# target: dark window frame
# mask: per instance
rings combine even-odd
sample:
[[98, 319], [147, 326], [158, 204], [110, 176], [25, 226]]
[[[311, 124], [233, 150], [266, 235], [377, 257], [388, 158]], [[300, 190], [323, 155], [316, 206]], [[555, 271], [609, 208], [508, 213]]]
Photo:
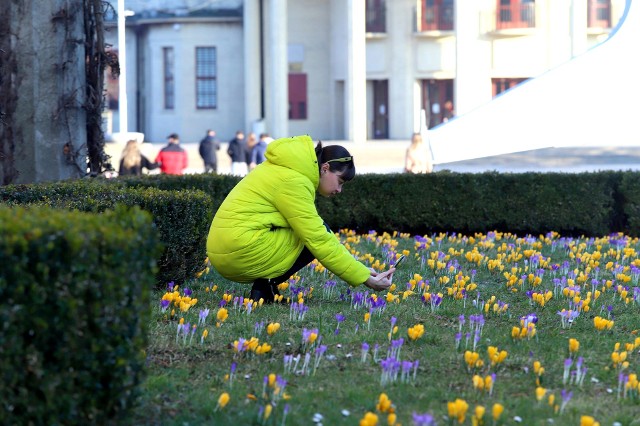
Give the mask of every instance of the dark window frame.
[[289, 111], [288, 116], [290, 120], [304, 120], [308, 119], [308, 75], [305, 73], [288, 73], [288, 93]]
[[195, 52], [195, 95], [196, 109], [200, 110], [205, 109], [217, 109], [218, 100], [217, 85], [217, 48], [214, 46], [197, 46]]
[[611, 28], [611, 0], [588, 0], [587, 28]]
[[419, 24], [420, 31], [450, 31], [454, 29], [454, 0], [421, 0], [421, 22], [417, 23]]
[[496, 29], [500, 30], [507, 29], [530, 28], [534, 28], [535, 24], [536, 4], [535, 0], [496, 0]]
[[163, 47], [163, 99], [164, 109], [169, 110], [173, 110], [175, 107], [175, 55], [173, 47]]
[[386, 33], [386, 7], [385, 0], [365, 0], [365, 24], [367, 33]]

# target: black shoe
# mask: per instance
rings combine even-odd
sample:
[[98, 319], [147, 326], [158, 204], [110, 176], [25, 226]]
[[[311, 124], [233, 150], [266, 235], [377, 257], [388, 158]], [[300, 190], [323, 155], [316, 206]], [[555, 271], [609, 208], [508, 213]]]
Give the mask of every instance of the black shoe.
[[276, 295], [280, 295], [276, 285], [269, 282], [269, 280], [263, 279], [259, 279], [253, 282], [250, 297], [253, 301], [258, 301], [262, 298], [264, 303], [269, 304], [273, 303]]

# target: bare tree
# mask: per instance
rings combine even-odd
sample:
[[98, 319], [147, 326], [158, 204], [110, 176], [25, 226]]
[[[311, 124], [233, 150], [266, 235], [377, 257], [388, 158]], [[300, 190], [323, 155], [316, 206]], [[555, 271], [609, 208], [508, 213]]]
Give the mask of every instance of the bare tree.
[[0, 10], [0, 176], [2, 184], [48, 181], [100, 175], [103, 171], [113, 169], [104, 150], [104, 137], [101, 124], [104, 101], [104, 73], [107, 65], [118, 72], [117, 59], [105, 51], [103, 32], [104, 15], [110, 5], [102, 0], [22, 0], [4, 5]]

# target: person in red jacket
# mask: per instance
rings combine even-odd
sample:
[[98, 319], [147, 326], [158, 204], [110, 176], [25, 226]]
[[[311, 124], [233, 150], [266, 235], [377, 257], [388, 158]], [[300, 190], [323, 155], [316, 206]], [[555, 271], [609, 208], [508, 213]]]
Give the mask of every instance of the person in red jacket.
[[186, 151], [179, 145], [179, 136], [174, 133], [168, 136], [168, 145], [161, 149], [156, 158], [155, 162], [160, 164], [161, 173], [176, 175], [182, 175], [188, 164], [188, 159]]

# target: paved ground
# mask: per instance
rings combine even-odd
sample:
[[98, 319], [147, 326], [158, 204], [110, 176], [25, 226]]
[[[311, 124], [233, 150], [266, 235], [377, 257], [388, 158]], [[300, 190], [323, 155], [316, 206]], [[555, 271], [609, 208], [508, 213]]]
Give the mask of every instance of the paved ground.
[[[640, 146], [636, 147], [596, 147], [550, 148], [451, 163], [436, 164], [435, 170], [450, 170], [455, 172], [474, 173], [489, 171], [516, 173], [533, 171], [546, 172], [565, 172], [570, 173], [606, 170], [640, 170]], [[338, 144], [345, 146], [354, 156], [358, 173], [401, 173], [403, 169], [405, 151], [409, 144], [409, 140], [399, 141], [372, 141], [362, 144], [340, 141], [326, 141], [325, 145]], [[182, 145], [189, 153], [189, 165], [188, 173], [200, 173], [203, 169], [203, 164], [197, 149], [198, 143], [183, 143]], [[229, 157], [226, 153], [226, 142], [219, 152], [219, 173], [230, 173]], [[165, 144], [161, 143], [143, 143], [143, 152], [151, 161]], [[106, 150], [112, 157], [113, 165], [118, 166], [122, 146], [115, 143], [107, 143]]]

